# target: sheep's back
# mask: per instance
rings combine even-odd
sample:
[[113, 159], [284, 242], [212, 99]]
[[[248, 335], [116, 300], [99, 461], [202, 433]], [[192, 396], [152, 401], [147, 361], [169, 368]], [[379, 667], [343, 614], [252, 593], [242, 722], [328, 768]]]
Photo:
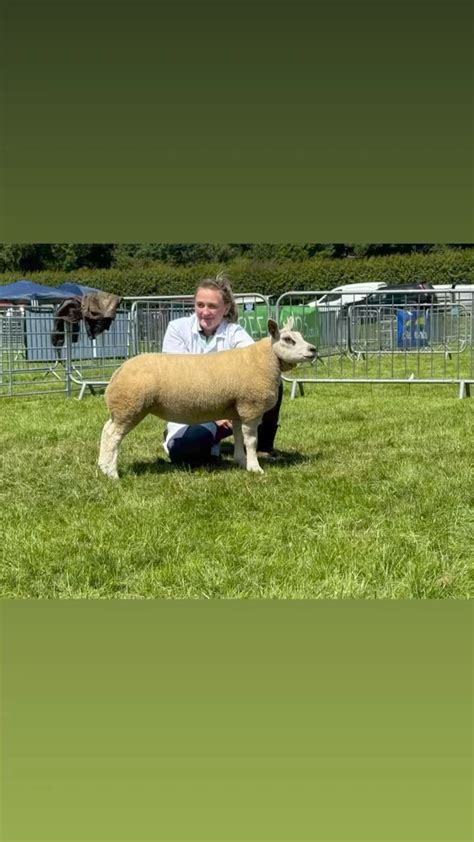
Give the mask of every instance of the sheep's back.
[[112, 413], [121, 413], [123, 408], [127, 415], [152, 412], [167, 420], [185, 423], [196, 423], [234, 415], [232, 409], [238, 401], [244, 399], [258, 402], [262, 396], [271, 394], [275, 387], [275, 368], [270, 340], [263, 340], [245, 348], [211, 354], [195, 355], [142, 354], [127, 360], [112, 379], [106, 392], [107, 405]]

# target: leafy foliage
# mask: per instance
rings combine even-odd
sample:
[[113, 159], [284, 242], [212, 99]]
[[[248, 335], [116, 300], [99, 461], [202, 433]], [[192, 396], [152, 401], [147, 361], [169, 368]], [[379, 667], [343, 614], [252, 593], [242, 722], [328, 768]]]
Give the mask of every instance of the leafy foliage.
[[57, 270], [72, 271], [82, 268], [109, 268], [113, 263], [115, 246], [111, 244], [37, 244], [10, 244], [0, 246], [0, 271], [37, 272], [47, 270]]
[[[474, 248], [439, 248], [425, 252], [421, 250], [404, 254], [376, 255], [346, 259], [325, 256], [320, 253], [304, 259], [296, 259], [296, 252], [291, 260], [265, 257], [264, 246], [260, 244], [260, 255], [254, 255], [251, 250], [226, 261], [216, 259], [193, 263], [184, 263], [184, 251], [175, 253], [176, 262], [152, 259], [137, 262], [130, 246], [122, 246], [121, 265], [94, 269], [88, 268], [91, 252], [81, 252], [77, 245], [74, 252], [63, 249], [63, 269], [44, 269], [40, 272], [16, 271], [4, 271], [0, 276], [0, 283], [9, 283], [22, 277], [55, 286], [70, 279], [122, 295], [168, 295], [191, 294], [203, 278], [215, 276], [219, 271], [225, 270], [236, 292], [252, 292], [275, 296], [292, 289], [307, 290], [330, 289], [341, 284], [374, 281], [384, 281], [390, 284], [425, 282], [447, 284], [457, 282], [474, 283]], [[104, 250], [101, 257], [106, 264], [107, 254]], [[76, 264], [71, 269], [71, 261]]]
[[406, 244], [328, 243], [167, 243], [89, 244], [71, 243], [49, 244], [0, 244], [0, 272], [74, 271], [85, 268], [143, 269], [157, 263], [163, 263], [172, 266], [190, 266], [206, 263], [220, 263], [227, 264], [243, 258], [253, 261], [277, 263], [302, 262], [315, 258], [334, 259], [361, 258], [408, 254], [432, 254], [453, 250], [457, 251], [471, 246], [439, 244]]

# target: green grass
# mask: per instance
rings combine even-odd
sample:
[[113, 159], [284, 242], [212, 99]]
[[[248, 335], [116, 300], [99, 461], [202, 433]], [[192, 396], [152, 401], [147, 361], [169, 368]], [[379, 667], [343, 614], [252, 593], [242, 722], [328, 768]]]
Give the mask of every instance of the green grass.
[[90, 397], [80, 402], [57, 397], [0, 402], [2, 461], [0, 520], [3, 559], [0, 568], [0, 595], [5, 597], [172, 598], [467, 598], [472, 594], [474, 438], [472, 434], [474, 400], [458, 400], [456, 386], [321, 386], [306, 387], [306, 396], [290, 402], [287, 386], [277, 444], [286, 456], [280, 464], [266, 464], [263, 477], [242, 472], [226, 457], [222, 468], [187, 470], [171, 467], [161, 448], [163, 423], [150, 416], [124, 441], [119, 465], [122, 479], [117, 484], [98, 474], [96, 464], [99, 436], [106, 414], [103, 397]]

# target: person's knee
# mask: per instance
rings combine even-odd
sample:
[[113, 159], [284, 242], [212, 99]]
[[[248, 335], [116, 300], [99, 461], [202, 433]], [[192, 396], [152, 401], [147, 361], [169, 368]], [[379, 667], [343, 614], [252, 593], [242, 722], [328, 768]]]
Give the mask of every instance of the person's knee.
[[171, 462], [178, 464], [197, 464], [209, 458], [214, 441], [214, 435], [212, 431], [205, 427], [198, 425], [187, 428], [183, 436], [168, 440], [168, 451]]

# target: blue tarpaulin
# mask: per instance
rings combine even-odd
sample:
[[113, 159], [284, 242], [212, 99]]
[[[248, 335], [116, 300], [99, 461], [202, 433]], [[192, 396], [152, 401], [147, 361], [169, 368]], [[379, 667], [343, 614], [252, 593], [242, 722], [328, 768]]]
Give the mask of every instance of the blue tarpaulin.
[[67, 292], [69, 295], [81, 297], [88, 294], [92, 293], [101, 292], [97, 288], [93, 288], [86, 286], [73, 282], [69, 282], [61, 284], [57, 289]]
[[59, 302], [71, 296], [71, 293], [60, 289], [24, 280], [22, 280], [5, 286], [0, 286], [0, 301], [12, 303], [25, 302], [31, 302], [32, 300], [54, 302]]
[[89, 293], [98, 292], [95, 288], [86, 287], [72, 282], [65, 283], [58, 287], [51, 287], [25, 280], [21, 280], [4, 286], [0, 286], [0, 302], [16, 303], [21, 302], [30, 302], [35, 299], [39, 302], [59, 302], [72, 297], [81, 297]]

